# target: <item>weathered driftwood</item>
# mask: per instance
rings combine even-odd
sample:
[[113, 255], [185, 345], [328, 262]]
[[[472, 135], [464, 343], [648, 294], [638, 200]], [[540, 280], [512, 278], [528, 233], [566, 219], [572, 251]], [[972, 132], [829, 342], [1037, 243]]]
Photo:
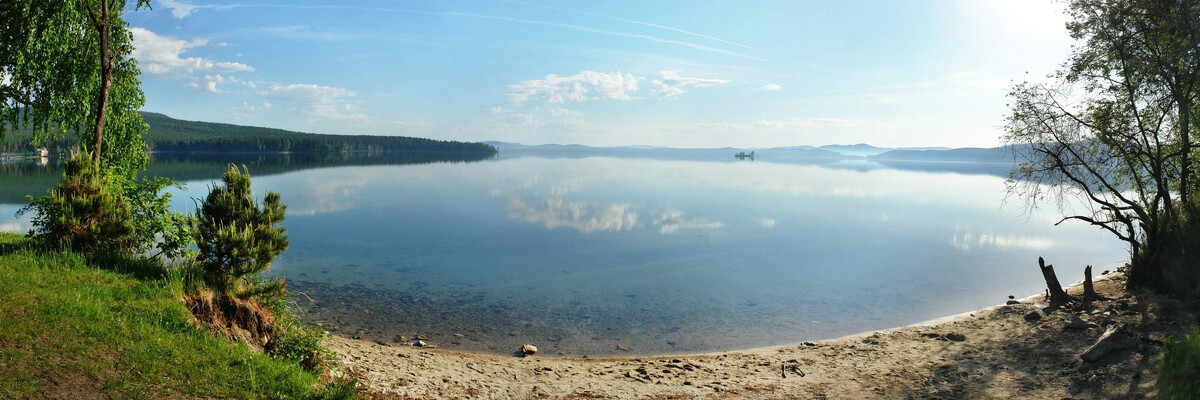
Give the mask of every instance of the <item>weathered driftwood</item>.
[[1062, 304], [1070, 302], [1071, 298], [1063, 289], [1053, 269], [1053, 265], [1046, 265], [1043, 258], [1039, 256], [1038, 263], [1047, 286], [1051, 304]]
[[1127, 334], [1123, 325], [1117, 324], [1108, 328], [1099, 338], [1095, 343], [1079, 356], [1085, 362], [1094, 362], [1102, 359], [1110, 353], [1116, 351], [1132, 348], [1136, 346], [1134, 339]]
[[1085, 269], [1084, 273], [1085, 277], [1083, 285], [1084, 287], [1084, 301], [1090, 301], [1100, 298], [1095, 291], [1093, 284], [1092, 275], [1092, 266], [1088, 265]]

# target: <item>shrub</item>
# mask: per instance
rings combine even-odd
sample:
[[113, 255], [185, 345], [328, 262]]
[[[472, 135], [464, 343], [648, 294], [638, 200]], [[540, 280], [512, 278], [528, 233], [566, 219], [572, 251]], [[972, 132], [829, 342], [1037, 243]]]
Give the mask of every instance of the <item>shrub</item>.
[[[116, 180], [131, 209], [132, 215], [131, 221], [134, 228], [133, 243], [136, 251], [153, 257], [164, 256], [172, 261], [184, 258], [192, 242], [191, 220], [193, 216], [171, 210], [170, 205], [171, 195], [163, 190], [172, 186], [181, 188], [185, 186], [167, 178], [148, 178], [137, 181], [119, 176]], [[150, 254], [154, 249], [158, 249], [158, 253]]]
[[290, 313], [276, 311], [277, 321], [276, 336], [272, 338], [266, 349], [267, 354], [297, 363], [306, 370], [320, 374], [327, 373], [335, 359], [332, 351], [322, 345], [322, 341], [326, 335], [324, 331], [296, 320]]
[[67, 248], [88, 253], [99, 250], [131, 253], [133, 248], [134, 234], [130, 207], [119, 191], [112, 189], [111, 181], [95, 168], [88, 153], [80, 153], [68, 160], [64, 168], [62, 179], [45, 197], [30, 197], [31, 203], [17, 212], [19, 216], [32, 210], [37, 212], [32, 221], [35, 229], [30, 232], [32, 236], [53, 247]]
[[1193, 328], [1190, 334], [1181, 339], [1177, 336], [1173, 336], [1165, 342], [1163, 349], [1163, 356], [1160, 366], [1160, 375], [1158, 384], [1164, 398], [1189, 400], [1200, 399], [1200, 329]]
[[206, 284], [219, 292], [232, 294], [243, 298], [264, 295], [280, 295], [283, 291], [282, 281], [261, 282], [253, 277], [269, 268], [271, 261], [288, 247], [288, 238], [285, 229], [276, 225], [285, 218], [286, 205], [282, 204], [278, 193], [267, 191], [261, 209], [251, 194], [249, 170], [240, 170], [231, 164], [222, 177], [223, 186], [214, 187], [201, 205], [193, 222], [193, 235], [198, 251], [196, 260], [204, 275]]

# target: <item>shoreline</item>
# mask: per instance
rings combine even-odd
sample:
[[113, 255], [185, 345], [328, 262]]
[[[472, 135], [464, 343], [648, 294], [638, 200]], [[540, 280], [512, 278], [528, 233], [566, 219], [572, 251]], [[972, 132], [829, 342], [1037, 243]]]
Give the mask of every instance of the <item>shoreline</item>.
[[[1095, 278], [1096, 291], [1110, 299], [1093, 303], [1094, 311], [1046, 309], [1040, 294], [1025, 297], [1016, 305], [998, 305], [890, 329], [862, 332], [822, 341], [721, 352], [644, 356], [584, 357], [501, 356], [408, 346], [394, 346], [332, 336], [326, 341], [350, 371], [371, 383], [373, 392], [400, 398], [770, 398], [790, 397], [811, 398], [963, 398], [1056, 398], [1122, 394], [1137, 396], [1153, 392], [1158, 356], [1152, 346], [1141, 352], [1124, 351], [1106, 358], [1104, 364], [1080, 362], [1079, 356], [1109, 325], [1140, 323], [1147, 336], [1161, 343], [1169, 327], [1144, 328], [1148, 312], [1158, 310], [1123, 292], [1124, 275], [1119, 271]], [[1081, 282], [1064, 288], [1074, 294], [1082, 291]], [[1066, 327], [1077, 318], [1079, 326]]]
[[[738, 352], [768, 351], [799, 346], [809, 343], [823, 343], [865, 337], [875, 334], [885, 334], [908, 328], [929, 327], [973, 318], [974, 314], [996, 310], [1006, 307], [1005, 303], [925, 320], [895, 327], [863, 331], [825, 339], [807, 340], [783, 344], [715, 351], [648, 354], [582, 356], [561, 356], [548, 353], [537, 355], [543, 359], [590, 360], [614, 360], [648, 358], [671, 358], [701, 356], [713, 356]], [[453, 349], [444, 349], [436, 346], [425, 347], [429, 350], [436, 350], [443, 353], [471, 356], [498, 357], [504, 358], [509, 356], [500, 354]], [[377, 341], [362, 339], [355, 339], [342, 332], [326, 331], [331, 336], [342, 340], [381, 345]], [[1125, 276], [1117, 268], [1113, 268], [1110, 273], [1093, 278], [1094, 284]], [[1015, 299], [1023, 304], [1038, 305], [1045, 305], [1045, 303], [1034, 300], [1046, 296], [1043, 294], [1036, 294]], [[1083, 279], [1063, 286], [1066, 292], [1082, 291]], [[411, 345], [404, 343], [385, 345], [389, 347], [403, 347]]]

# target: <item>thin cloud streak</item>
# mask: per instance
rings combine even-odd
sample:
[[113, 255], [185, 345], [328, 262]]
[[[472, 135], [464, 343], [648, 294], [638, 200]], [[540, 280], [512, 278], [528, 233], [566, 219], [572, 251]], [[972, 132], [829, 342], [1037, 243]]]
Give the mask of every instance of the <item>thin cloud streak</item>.
[[508, 17], [456, 12], [429, 12], [417, 11], [421, 13], [425, 13], [437, 15], [458, 16], [498, 20], [522, 24], [541, 25], [553, 26], [586, 32], [614, 36], [643, 39], [655, 42], [684, 46], [699, 50], [719, 53], [757, 61], [767, 61], [766, 59], [752, 56], [737, 52], [709, 47], [687, 42], [659, 38], [647, 35], [619, 32], [609, 31], [568, 24], [545, 21], [530, 20]]
[[538, 7], [542, 8], [569, 12], [599, 17], [624, 22], [673, 31], [696, 37], [707, 39], [751, 50], [755, 49], [754, 47], [722, 39], [673, 27], [629, 19], [586, 11], [559, 7], [513, 0], [498, 0], [502, 2]]
[[451, 11], [429, 11], [406, 9], [398, 9], [333, 5], [281, 5], [259, 4], [242, 4], [222, 6], [211, 5], [195, 6], [197, 8], [227, 9], [247, 7], [303, 9], [334, 9], [364, 11], [387, 12], [442, 16], [452, 16], [503, 21], [521, 24], [551, 26], [603, 35], [641, 39], [661, 43], [678, 45], [703, 51], [719, 53], [756, 61], [765, 62], [767, 59], [733, 51], [705, 46], [693, 43], [656, 37], [647, 35], [610, 31], [569, 24], [546, 21], [532, 20], [511, 17]]

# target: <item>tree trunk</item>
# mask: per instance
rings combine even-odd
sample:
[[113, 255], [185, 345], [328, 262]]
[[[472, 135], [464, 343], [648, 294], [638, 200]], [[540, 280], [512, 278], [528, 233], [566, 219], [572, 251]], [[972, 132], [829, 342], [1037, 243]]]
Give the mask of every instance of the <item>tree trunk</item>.
[[1051, 304], [1060, 304], [1069, 302], [1071, 298], [1062, 288], [1060, 283], [1057, 278], [1052, 265], [1046, 265], [1042, 257], [1039, 257], [1038, 262], [1049, 292]]
[[101, 86], [96, 101], [98, 107], [94, 129], [94, 142], [92, 148], [92, 160], [95, 167], [99, 170], [101, 157], [101, 149], [106, 119], [108, 101], [113, 79], [113, 69], [114, 59], [109, 54], [111, 50], [110, 37], [111, 31], [110, 7], [107, 1], [101, 1], [100, 17], [96, 22], [99, 39], [101, 76]]
[[1190, 171], [1191, 167], [1189, 158], [1191, 149], [1190, 136], [1190, 100], [1185, 97], [1179, 103], [1179, 120], [1182, 149], [1181, 150], [1181, 157], [1180, 186], [1179, 190], [1180, 196], [1180, 201], [1186, 211], [1190, 212], [1191, 210], [1189, 199], [1190, 197]]

